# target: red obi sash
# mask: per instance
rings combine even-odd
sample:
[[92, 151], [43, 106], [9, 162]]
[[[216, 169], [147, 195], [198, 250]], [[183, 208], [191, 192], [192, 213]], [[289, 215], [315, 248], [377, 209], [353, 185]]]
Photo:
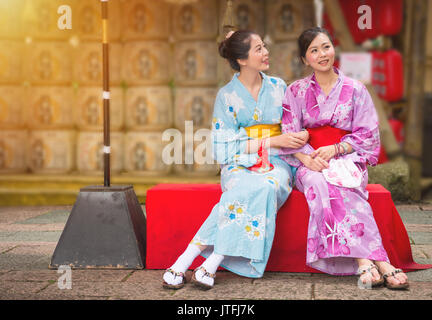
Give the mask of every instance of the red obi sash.
[[324, 146], [332, 145], [340, 142], [341, 138], [347, 134], [350, 134], [351, 132], [337, 128], [326, 125], [327, 126], [323, 126], [314, 128], [306, 128], [309, 133], [309, 139], [308, 143], [315, 149]]

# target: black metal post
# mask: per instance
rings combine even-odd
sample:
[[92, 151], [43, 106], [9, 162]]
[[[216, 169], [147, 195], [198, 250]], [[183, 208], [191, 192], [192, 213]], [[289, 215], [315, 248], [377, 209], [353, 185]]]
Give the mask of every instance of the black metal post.
[[102, 35], [103, 57], [103, 98], [104, 124], [104, 186], [90, 186], [81, 188], [64, 229], [61, 235], [51, 259], [50, 268], [57, 268], [63, 264], [75, 268], [87, 268], [140, 269], [144, 268], [146, 252], [146, 219], [132, 185], [122, 186], [110, 186], [110, 132], [109, 109], [110, 94], [109, 89], [109, 70], [107, 29], [108, 17], [108, 0], [102, 0]]
[[103, 61], [103, 112], [104, 118], [103, 122], [104, 130], [104, 150], [103, 148], [104, 156], [104, 186], [109, 188], [110, 184], [110, 152], [111, 154], [110, 145], [110, 107], [109, 74], [109, 55], [108, 32], [108, 0], [101, 0], [102, 16], [102, 39]]

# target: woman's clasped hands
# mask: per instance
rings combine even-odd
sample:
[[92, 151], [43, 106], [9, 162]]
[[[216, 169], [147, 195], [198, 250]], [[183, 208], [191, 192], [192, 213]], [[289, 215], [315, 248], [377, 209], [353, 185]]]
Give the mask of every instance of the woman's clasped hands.
[[301, 131], [299, 132], [288, 132], [277, 136], [278, 142], [278, 146], [285, 148], [289, 148], [296, 149], [303, 147], [307, 142], [309, 138], [309, 133], [306, 131]]
[[[329, 162], [335, 155], [335, 149], [333, 145], [321, 147], [311, 153], [312, 154], [296, 153], [295, 155], [303, 164], [306, 167], [311, 170], [320, 172], [324, 169], [329, 168]], [[305, 130], [298, 132], [288, 132], [281, 135], [277, 137], [278, 141], [278, 146], [286, 148], [298, 149], [304, 146], [307, 142], [309, 138], [309, 133]]]
[[311, 170], [320, 172], [325, 169], [329, 168], [329, 161], [336, 155], [334, 146], [330, 145], [331, 146], [324, 146], [317, 149], [309, 154], [298, 153], [294, 155], [303, 163], [303, 165], [307, 168]]

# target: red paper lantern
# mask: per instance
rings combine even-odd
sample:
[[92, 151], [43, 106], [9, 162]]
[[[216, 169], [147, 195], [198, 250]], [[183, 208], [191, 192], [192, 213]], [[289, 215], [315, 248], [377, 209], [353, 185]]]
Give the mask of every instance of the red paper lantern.
[[387, 101], [396, 101], [402, 98], [403, 94], [403, 68], [402, 55], [397, 50], [391, 49], [384, 52], [372, 51], [372, 83], [379, 97]]
[[380, 0], [376, 2], [379, 6], [379, 23], [380, 33], [384, 35], [394, 35], [399, 33], [402, 27], [403, 15], [403, 4], [402, 0]]
[[[377, 1], [369, 0], [338, 0], [345, 17], [345, 20], [355, 43], [361, 43], [368, 39], [372, 38], [376, 38], [380, 33], [379, 24], [378, 22], [379, 16]], [[371, 21], [371, 28], [365, 28], [361, 29], [358, 24], [359, 20], [364, 15], [363, 11], [359, 11], [359, 6], [366, 5], [370, 7]]]
[[[403, 14], [403, 4], [402, 0], [339, 0], [339, 3], [344, 14], [346, 22], [355, 43], [361, 43], [368, 39], [376, 38], [380, 35], [394, 35], [400, 32], [402, 26]], [[370, 28], [360, 28], [359, 21], [363, 23], [363, 15], [366, 19], [369, 13], [371, 22]], [[361, 10], [363, 5], [369, 6], [370, 11]]]

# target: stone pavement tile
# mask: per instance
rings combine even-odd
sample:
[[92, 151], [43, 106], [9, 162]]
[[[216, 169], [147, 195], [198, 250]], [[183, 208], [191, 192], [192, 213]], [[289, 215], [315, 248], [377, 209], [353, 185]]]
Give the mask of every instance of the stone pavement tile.
[[422, 252], [426, 257], [427, 259], [431, 259], [431, 261], [428, 263], [432, 263], [432, 248], [432, 244], [428, 244], [426, 245], [417, 245], [415, 246], [419, 248], [418, 249], [422, 251]]
[[145, 285], [151, 289], [149, 295], [145, 299], [158, 299], [162, 297], [165, 299], [205, 300], [222, 299], [241, 299], [248, 298], [252, 299], [253, 294], [249, 292], [246, 296], [244, 292], [255, 287], [253, 284], [253, 279], [238, 276], [230, 272], [222, 271], [218, 271], [215, 286], [212, 290], [205, 292], [193, 286], [190, 282], [192, 271], [188, 270], [186, 273], [186, 283], [185, 287], [179, 290], [172, 290], [163, 288], [162, 283], [162, 276], [165, 270], [136, 270], [131, 276], [127, 278], [126, 283]]
[[12, 223], [29, 219], [54, 210], [63, 210], [67, 211], [67, 210], [71, 211], [73, 206], [71, 204], [66, 206], [26, 206], [0, 207], [0, 223]]
[[15, 243], [0, 243], [0, 256], [3, 252], [4, 253], [12, 249], [17, 246], [19, 245]]
[[11, 231], [5, 230], [7, 231], [0, 231], [0, 243], [7, 242], [16, 242], [16, 239], [13, 238], [17, 235], [17, 231]]
[[[2, 296], [0, 293], [0, 300], [10, 300], [8, 301], [15, 300], [38, 300], [37, 295], [36, 293], [7, 293], [9, 294]], [[54, 299], [49, 299], [52, 300]]]
[[47, 269], [49, 265], [52, 254], [55, 248], [56, 243], [36, 243], [28, 244], [24, 242], [14, 242], [17, 244], [13, 249], [1, 254], [0, 255], [0, 269], [30, 270], [39, 269]]
[[[206, 299], [215, 299], [213, 295], [203, 294], [203, 291], [193, 287], [190, 282], [192, 271], [188, 270], [186, 273], [186, 283], [185, 287], [179, 290], [172, 290], [163, 288], [162, 283], [162, 277], [165, 270], [138, 270], [133, 272], [133, 274], [124, 281], [127, 283], [141, 285], [145, 285], [151, 289], [147, 297], [143, 297], [142, 299], [159, 299], [159, 297], [163, 297], [165, 299], [195, 299], [199, 300]], [[218, 285], [231, 279], [231, 283], [235, 285], [240, 285], [245, 282], [252, 284], [252, 279], [241, 277], [222, 271], [223, 272], [218, 272], [215, 287], [224, 287]], [[222, 297], [218, 299], [223, 299]]]
[[339, 283], [320, 280], [314, 284], [313, 291], [314, 299], [349, 300], [432, 300], [432, 282], [418, 282], [410, 281], [410, 289], [405, 291], [400, 291], [390, 290], [384, 287], [371, 289], [371, 290], [358, 288], [356, 283], [347, 283], [341, 282]]
[[[131, 297], [134, 299], [145, 299], [143, 300], [152, 299], [158, 300], [161, 299], [172, 299], [173, 295], [181, 290], [174, 290], [164, 289], [162, 286], [162, 277], [164, 270], [135, 270], [130, 276], [123, 279], [123, 283], [133, 286], [141, 287], [145, 288], [140, 291], [137, 297]], [[120, 299], [131, 298], [126, 295], [120, 296], [117, 294], [110, 299]], [[191, 272], [189, 270], [186, 274], [187, 281], [190, 281]]]
[[408, 235], [410, 239], [411, 243], [411, 244], [422, 245], [432, 244], [432, 233], [428, 232], [408, 232]]
[[30, 244], [21, 242], [18, 246], [8, 252], [8, 253], [15, 254], [34, 254], [47, 255], [51, 256], [53, 253], [55, 249], [56, 245], [56, 243], [52, 242], [38, 243], [34, 243]]
[[[352, 286], [352, 288], [357, 288], [358, 276], [334, 276], [329, 274], [321, 273], [314, 273], [311, 274], [313, 281], [324, 281], [330, 283], [342, 283], [347, 284]], [[417, 270], [412, 272], [408, 272], [407, 274], [410, 281], [419, 281], [432, 282], [432, 267], [431, 269], [421, 270]], [[421, 258], [414, 256], [414, 261], [421, 264], [432, 264], [432, 259], [427, 259]], [[411, 246], [414, 247], [421, 247], [419, 246]], [[415, 250], [420, 250], [419, 248]]]
[[432, 224], [405, 224], [405, 227], [408, 232], [431, 232], [432, 234]]
[[46, 281], [28, 282], [0, 281], [0, 300], [9, 299], [15, 299], [16, 296], [25, 296], [37, 294], [38, 292], [42, 290], [50, 284]]
[[396, 208], [399, 212], [402, 211], [417, 211], [421, 210], [419, 205], [415, 204], [410, 204], [398, 203], [394, 206], [396, 206]]
[[12, 270], [6, 269], [0, 269], [0, 276], [11, 271]]
[[[132, 272], [128, 270], [83, 270], [71, 269], [71, 278], [72, 282], [120, 282], [128, 276]], [[65, 273], [55, 269], [47, 269], [43, 270], [13, 270], [6, 273], [0, 274], [0, 281], [57, 281]]]
[[156, 290], [152, 283], [143, 283], [111, 282], [104, 282], [86, 281], [78, 282], [72, 280], [72, 289], [59, 289], [58, 284], [54, 283], [43, 290], [38, 294], [40, 298], [61, 299], [80, 299], [80, 297], [94, 297], [110, 299], [136, 299], [140, 300], [145, 299], [152, 299], [156, 300], [163, 299], [168, 299], [172, 293], [161, 290]]
[[406, 211], [400, 210], [402, 211], [398, 211], [401, 218], [404, 224], [432, 224], [432, 214], [426, 211]]
[[340, 276], [323, 273], [311, 273], [311, 276], [313, 283], [322, 281], [330, 283], [339, 283], [352, 284], [355, 286], [357, 282], [358, 278], [358, 277], [354, 275], [346, 276]]
[[284, 272], [265, 272], [263, 277], [262, 278], [254, 279], [254, 282], [257, 282], [270, 280], [274, 280], [274, 279], [278, 280], [282, 279], [283, 280], [289, 280], [293, 278], [300, 279], [307, 278], [305, 279], [312, 277], [312, 273], [304, 273]]
[[422, 282], [432, 282], [432, 269], [426, 269], [422, 270], [418, 270], [406, 273], [408, 277], [409, 281]]
[[46, 257], [40, 255], [34, 254], [11, 254], [7, 252], [0, 255], [0, 269], [8, 269], [23, 270], [44, 269], [48, 267], [47, 263], [41, 261]]
[[0, 275], [0, 282], [10, 281], [19, 282], [40, 282], [57, 281], [61, 274], [57, 274], [57, 270], [12, 270], [8, 272]]
[[[145, 270], [134, 270], [129, 277], [123, 280], [128, 283], [140, 283], [155, 282], [161, 284], [164, 271], [164, 270], [143, 269]], [[186, 271], [186, 278], [190, 277], [190, 271]]]
[[0, 232], [11, 231], [9, 232], [20, 231], [62, 231], [64, 228], [65, 223], [60, 223], [38, 224], [8, 224], [2, 223], [4, 224], [0, 224]]
[[302, 277], [288, 276], [283, 273], [265, 275], [260, 279], [252, 279], [238, 276], [232, 273], [226, 272], [219, 272], [214, 286], [211, 290], [204, 292], [190, 283], [186, 283], [185, 287], [177, 291], [172, 295], [171, 299], [215, 300], [226, 299], [232, 300], [247, 299], [270, 299], [274, 300], [283, 299], [310, 299], [312, 283], [309, 277]]
[[432, 250], [432, 245], [413, 245], [415, 244], [411, 245], [412, 255], [414, 259], [414, 260], [419, 259], [427, 259], [430, 257], [427, 252], [431, 250]]
[[[130, 274], [134, 272], [134, 270], [130, 270], [120, 269], [116, 270], [106, 269], [72, 269], [71, 272], [72, 282], [120, 282], [127, 278]], [[62, 274], [58, 274], [59, 277]]]
[[49, 268], [51, 261], [51, 256], [45, 256], [40, 259], [36, 261], [34, 265], [32, 265], [32, 270], [42, 270], [49, 269]]
[[431, 215], [432, 213], [432, 203], [428, 203], [426, 204], [422, 204], [420, 205], [420, 209], [424, 211], [431, 211]]
[[[253, 287], [253, 279], [239, 276], [230, 272], [223, 271], [219, 271], [213, 288], [208, 291], [204, 291], [194, 286], [190, 281], [192, 272], [188, 271], [186, 275], [187, 281], [185, 287], [180, 290], [176, 290], [170, 299], [201, 300], [235, 299], [247, 299]], [[161, 288], [167, 292], [169, 290]]]
[[[120, 283], [130, 272], [126, 270], [72, 270], [71, 276], [72, 288], [76, 287], [75, 291], [64, 289], [59, 289], [57, 283], [64, 273], [57, 273], [57, 270], [36, 270], [15, 271], [13, 270], [6, 273], [0, 274], [0, 288], [3, 288], [3, 284], [7, 284], [9, 290], [7, 299], [44, 299], [48, 300], [65, 299], [107, 299], [108, 297], [105, 293], [105, 289], [98, 290], [102, 286], [100, 283], [105, 283], [108, 288], [108, 283]], [[33, 286], [30, 284], [33, 283], [37, 290], [32, 290], [25, 295], [19, 290], [25, 282], [29, 288]], [[41, 282], [44, 286], [39, 286]], [[92, 287], [96, 291], [91, 291]], [[17, 285], [17, 289], [13, 288]]]
[[285, 278], [270, 280], [265, 280], [258, 282], [254, 282], [254, 292], [250, 294], [250, 299], [266, 299], [301, 300], [307, 300], [311, 299], [312, 295], [312, 282], [310, 277], [304, 277], [300, 278], [296, 277], [292, 277], [290, 278]]
[[58, 242], [59, 239], [62, 232], [60, 231], [0, 231], [0, 242], [28, 241], [33, 241], [54, 242]]
[[38, 246], [49, 245], [54, 246], [58, 243], [50, 241], [24, 241], [26, 242], [20, 241], [3, 241], [5, 242], [0, 242], [0, 245], [11, 246], [15, 247], [20, 246]]
[[56, 209], [58, 210], [50, 210], [49, 212], [41, 214], [42, 215], [35, 216], [28, 219], [15, 222], [15, 224], [40, 224], [59, 223], [64, 225], [66, 222], [70, 214], [70, 210], [60, 210]]
[[13, 300], [51, 300], [49, 301], [56, 300], [68, 300], [66, 301], [73, 300], [105, 300], [109, 299], [109, 297], [101, 296], [82, 296], [78, 295], [74, 296], [61, 295], [55, 294], [57, 295], [37, 294], [33, 294], [25, 298], [20, 298], [19, 296], [15, 299]]

